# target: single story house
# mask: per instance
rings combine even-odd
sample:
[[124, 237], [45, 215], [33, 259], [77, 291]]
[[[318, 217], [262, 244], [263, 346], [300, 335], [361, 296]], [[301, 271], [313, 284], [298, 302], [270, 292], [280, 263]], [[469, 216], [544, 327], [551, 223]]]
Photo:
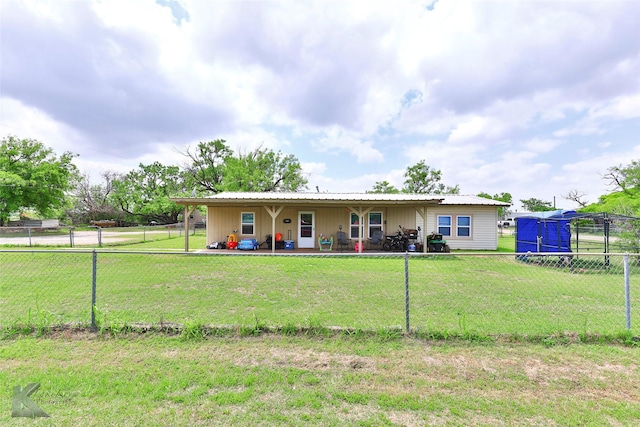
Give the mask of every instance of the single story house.
[[[206, 206], [207, 242], [224, 241], [235, 229], [238, 239], [251, 238], [264, 242], [267, 235], [275, 236], [280, 235], [286, 240], [293, 240], [296, 248], [319, 249], [318, 237], [333, 235], [342, 229], [353, 242], [366, 242], [376, 230], [381, 230], [386, 235], [394, 235], [400, 226], [410, 229], [420, 229], [420, 241], [427, 233], [434, 232], [442, 234], [452, 249], [497, 250], [498, 207], [509, 206], [509, 204], [476, 196], [458, 195], [339, 193], [224, 192], [209, 197], [191, 198], [172, 198], [173, 201], [185, 207], [184, 216], [186, 228], [190, 217], [197, 206]], [[188, 233], [185, 233], [185, 250], [189, 250]], [[275, 252], [275, 244], [270, 248]]]

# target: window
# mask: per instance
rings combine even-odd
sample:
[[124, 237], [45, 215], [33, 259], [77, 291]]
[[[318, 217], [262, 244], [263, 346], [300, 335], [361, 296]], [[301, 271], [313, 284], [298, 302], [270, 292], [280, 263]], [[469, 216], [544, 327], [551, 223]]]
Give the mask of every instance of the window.
[[457, 236], [462, 237], [471, 237], [471, 216], [457, 216]]
[[299, 226], [300, 238], [313, 238], [314, 220], [314, 212], [299, 212], [300, 225]]
[[358, 215], [354, 213], [350, 213], [350, 237], [351, 239], [355, 239], [359, 238], [359, 233], [358, 228], [360, 224]]
[[451, 216], [437, 216], [438, 233], [443, 235], [444, 236], [451, 236], [451, 230], [452, 220]]
[[372, 212], [370, 213], [369, 214], [369, 230], [368, 237], [370, 238], [372, 237], [374, 232], [377, 231], [382, 231], [383, 218], [381, 212]]
[[254, 235], [254, 231], [255, 217], [253, 212], [242, 212], [241, 215], [241, 234], [246, 235]]

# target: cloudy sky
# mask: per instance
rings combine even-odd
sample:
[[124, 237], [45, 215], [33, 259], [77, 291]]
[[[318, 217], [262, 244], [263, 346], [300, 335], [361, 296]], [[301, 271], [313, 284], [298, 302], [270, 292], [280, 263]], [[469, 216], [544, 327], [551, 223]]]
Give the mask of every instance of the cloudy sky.
[[515, 201], [535, 197], [568, 209], [576, 206], [562, 197], [572, 190], [580, 191], [589, 202], [610, 191], [602, 177], [608, 168], [640, 158], [640, 1], [480, 1], [448, 0], [340, 1], [78, 0], [3, 0], [0, 4], [0, 136], [34, 137], [59, 153], [70, 151], [78, 154], [77, 166], [97, 179], [102, 170], [128, 171], [143, 163], [181, 164], [187, 159], [179, 153], [203, 140], [225, 139], [233, 149], [246, 151], [261, 146], [297, 156], [309, 178], [309, 191], [364, 192], [383, 179], [401, 188], [405, 169], [424, 159], [429, 166], [441, 170], [445, 185], [459, 185], [462, 194], [511, 192]]

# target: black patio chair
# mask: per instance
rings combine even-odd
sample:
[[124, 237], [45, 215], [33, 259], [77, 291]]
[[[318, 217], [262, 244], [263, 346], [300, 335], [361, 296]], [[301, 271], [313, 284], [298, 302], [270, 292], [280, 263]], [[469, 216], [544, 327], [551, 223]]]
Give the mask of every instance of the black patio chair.
[[374, 247], [372, 246], [377, 246], [382, 249], [383, 241], [383, 231], [381, 230], [374, 230], [372, 235], [368, 240], [368, 244], [370, 250]]
[[351, 240], [347, 238], [347, 236], [345, 232], [339, 231], [337, 233], [337, 245], [341, 252], [344, 247], [346, 247], [348, 251], [350, 248], [350, 244]]

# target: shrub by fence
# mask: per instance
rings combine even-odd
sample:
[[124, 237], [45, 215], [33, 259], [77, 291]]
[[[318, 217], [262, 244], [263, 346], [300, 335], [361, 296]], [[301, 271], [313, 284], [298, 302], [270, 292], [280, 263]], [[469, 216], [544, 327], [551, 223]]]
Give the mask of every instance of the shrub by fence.
[[35, 251], [0, 251], [0, 326], [76, 324], [90, 325], [137, 324], [157, 325], [198, 323], [215, 326], [240, 326], [258, 323], [276, 327], [320, 325], [362, 329], [398, 328], [442, 334], [499, 334], [544, 335], [557, 333], [616, 334], [627, 330], [638, 333], [640, 320], [634, 318], [632, 308], [638, 307], [640, 291], [633, 284], [640, 271], [637, 256], [618, 254], [572, 254], [571, 259], [554, 255], [517, 257], [512, 254], [392, 254], [388, 255], [336, 254], [331, 255], [230, 253], [144, 253], [138, 252], [59, 250]]

